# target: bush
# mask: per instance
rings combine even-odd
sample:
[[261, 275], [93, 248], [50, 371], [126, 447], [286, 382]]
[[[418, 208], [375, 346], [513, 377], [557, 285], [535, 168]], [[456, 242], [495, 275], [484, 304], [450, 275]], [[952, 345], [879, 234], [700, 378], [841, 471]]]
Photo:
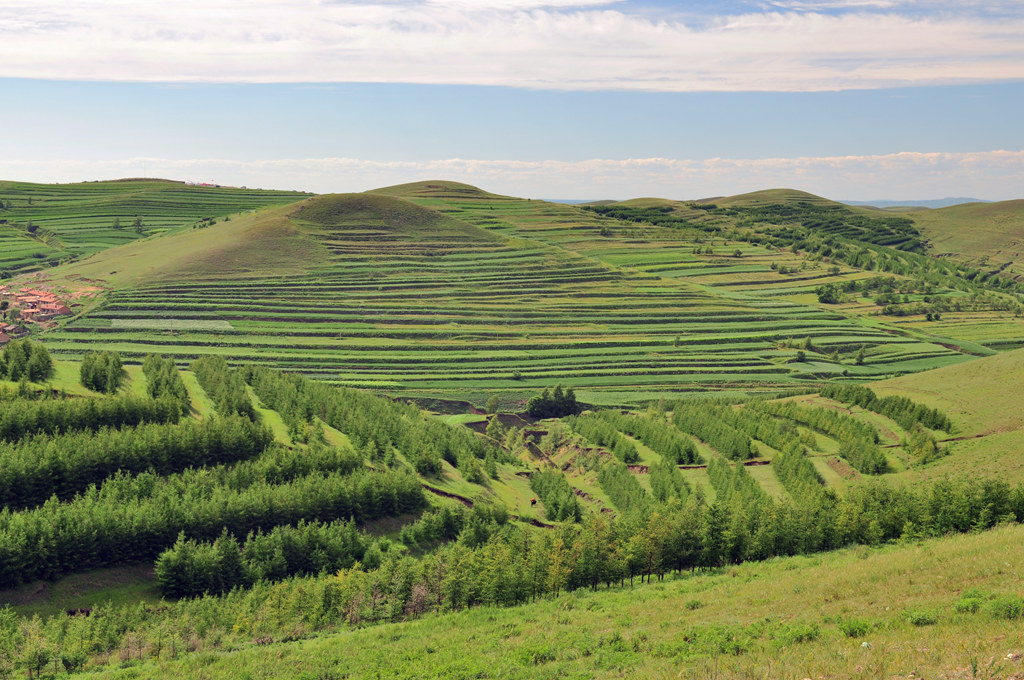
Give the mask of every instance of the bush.
[[908, 622], [915, 626], [920, 627], [938, 624], [938, 619], [937, 615], [934, 611], [928, 610], [913, 610], [908, 613]]
[[777, 645], [784, 646], [817, 640], [820, 636], [820, 629], [817, 624], [788, 624], [781, 627], [775, 639]]
[[984, 606], [984, 611], [993, 618], [1004, 620], [1018, 620], [1024, 618], [1024, 598], [1013, 595], [1006, 595], [993, 598]]
[[869, 633], [871, 626], [867, 621], [852, 619], [839, 622], [839, 629], [846, 637], [854, 639], [863, 637]]

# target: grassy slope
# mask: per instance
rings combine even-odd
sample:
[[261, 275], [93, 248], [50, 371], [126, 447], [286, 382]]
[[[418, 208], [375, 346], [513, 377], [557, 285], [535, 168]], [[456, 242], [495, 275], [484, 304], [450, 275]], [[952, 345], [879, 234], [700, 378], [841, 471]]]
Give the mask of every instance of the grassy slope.
[[939, 209], [907, 212], [906, 216], [912, 219], [928, 238], [932, 248], [932, 253], [975, 264], [985, 263], [989, 267], [999, 267], [1009, 262], [1008, 268], [1017, 275], [1024, 274], [1024, 199], [992, 203], [970, 203]]
[[899, 476], [913, 481], [926, 477], [946, 475], [957, 476], [970, 475], [981, 478], [999, 478], [1014, 482], [1024, 479], [1024, 415], [1018, 407], [1024, 394], [1024, 350], [1016, 350], [966, 363], [871, 384], [872, 388], [881, 395], [899, 394], [942, 410], [952, 418], [957, 430], [948, 444], [950, 455], [925, 468], [909, 470]]
[[[193, 224], [202, 218], [216, 218], [301, 200], [305, 194], [288, 191], [270, 191], [224, 187], [204, 187], [188, 186], [181, 182], [155, 179], [136, 179], [64, 184], [42, 184], [0, 181], [0, 199], [11, 206], [0, 211], [0, 271], [17, 272], [37, 270], [70, 258], [79, 258], [133, 241], [143, 236], [162, 233]], [[136, 216], [142, 219], [144, 235], [138, 234], [132, 227]], [[39, 230], [33, 234], [26, 232], [29, 221]], [[120, 229], [113, 229], [114, 220], [120, 221]]]
[[[964, 590], [977, 588], [1001, 595], [1020, 594], [1024, 585], [1024, 527], [1015, 526], [978, 534], [932, 540], [913, 545], [850, 549], [829, 554], [745, 564], [707, 575], [691, 575], [633, 588], [578, 593], [512, 609], [483, 608], [362, 630], [336, 632], [301, 641], [246, 647], [232, 652], [200, 652], [175, 661], [167, 659], [98, 675], [113, 678], [261, 678], [284, 677], [323, 678], [530, 678], [841, 678], [1006, 677], [1024, 670], [1020, 655], [1024, 648], [1019, 622], [996, 619], [985, 613], [961, 614], [952, 608]], [[863, 638], [848, 638], [839, 625], [855, 619], [867, 627]]]
[[185, 281], [196, 278], [209, 279], [286, 274], [305, 271], [326, 259], [325, 251], [316, 241], [303, 235], [287, 216], [296, 208], [285, 206], [219, 223], [207, 228], [182, 232], [161, 238], [148, 239], [105, 251], [61, 270], [62, 278], [104, 282], [108, 285], [122, 288], [164, 281]]

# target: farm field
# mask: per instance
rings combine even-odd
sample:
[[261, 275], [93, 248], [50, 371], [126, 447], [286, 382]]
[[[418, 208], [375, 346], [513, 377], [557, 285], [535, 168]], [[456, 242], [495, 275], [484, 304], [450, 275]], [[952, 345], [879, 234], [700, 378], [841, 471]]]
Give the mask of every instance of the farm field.
[[[133, 244], [32, 278], [32, 284], [68, 290], [99, 282], [110, 289], [99, 304], [44, 336], [53, 353], [73, 359], [100, 341], [133, 362], [153, 350], [185, 363], [204, 353], [220, 354], [234, 363], [258, 362], [334, 382], [413, 397], [467, 400], [480, 405], [496, 392], [510, 404], [557, 382], [572, 383], [587, 403], [615, 405], [708, 392], [759, 394], [806, 388], [821, 379], [874, 379], [954, 364], [1017, 345], [1024, 337], [1024, 321], [1010, 312], [979, 308], [962, 321], [947, 311], [940, 322], [918, 316], [880, 317], [869, 298], [857, 304], [821, 305], [814, 292], [819, 286], [861, 283], [875, 273], [753, 243], [692, 228], [669, 228], [620, 220], [577, 207], [493, 195], [467, 185], [426, 182], [357, 195], [328, 196], [197, 230]], [[702, 220], [706, 210], [686, 208]]]

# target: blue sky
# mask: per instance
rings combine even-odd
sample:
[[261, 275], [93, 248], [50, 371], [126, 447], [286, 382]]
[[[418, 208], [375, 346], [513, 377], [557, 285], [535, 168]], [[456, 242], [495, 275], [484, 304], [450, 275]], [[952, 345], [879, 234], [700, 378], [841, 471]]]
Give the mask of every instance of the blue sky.
[[588, 198], [654, 195], [691, 199], [785, 185], [843, 199], [918, 198], [964, 195], [993, 199], [1024, 197], [1024, 9], [1019, 2], [947, 2], [943, 0], [807, 0], [698, 2], [573, 0], [260, 0], [185, 0], [175, 3], [75, 0], [22, 4], [0, 0], [0, 91], [9, 105], [0, 108], [0, 128], [10, 131], [0, 148], [0, 178], [64, 182], [144, 174], [233, 184], [328, 191], [351, 191], [424, 178], [457, 178], [498, 192], [537, 197]]

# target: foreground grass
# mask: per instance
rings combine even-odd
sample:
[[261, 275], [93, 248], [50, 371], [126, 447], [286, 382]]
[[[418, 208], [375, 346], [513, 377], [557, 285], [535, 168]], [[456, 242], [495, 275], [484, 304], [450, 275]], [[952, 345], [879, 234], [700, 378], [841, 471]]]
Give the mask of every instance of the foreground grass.
[[[98, 674], [110, 678], [273, 678], [554, 678], [558, 677], [747, 678], [1017, 677], [1023, 670], [1024, 635], [1018, 621], [1002, 620], [984, 612], [960, 613], [953, 607], [967, 588], [1018, 596], [1024, 591], [1024, 527], [1012, 526], [987, 532], [877, 549], [855, 548], [824, 555], [779, 559], [618, 590], [576, 593], [522, 607], [507, 609], [485, 608], [428, 617], [420, 620], [225, 651], [203, 651], [174, 660], [166, 658]], [[283, 639], [302, 637], [302, 630], [282, 631]]]

